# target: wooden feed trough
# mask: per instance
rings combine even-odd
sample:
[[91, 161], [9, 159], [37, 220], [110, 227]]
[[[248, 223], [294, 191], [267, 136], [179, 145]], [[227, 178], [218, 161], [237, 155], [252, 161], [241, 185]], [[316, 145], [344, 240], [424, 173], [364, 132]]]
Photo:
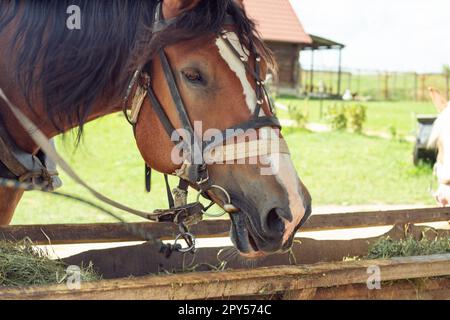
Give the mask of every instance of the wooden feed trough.
[[[83, 284], [80, 290], [69, 290], [65, 284], [57, 285], [0, 289], [0, 299], [240, 299], [244, 298], [265, 299], [450, 299], [450, 254], [416, 257], [395, 258], [384, 260], [355, 260], [343, 261], [346, 257], [365, 256], [370, 245], [381, 237], [349, 240], [315, 240], [308, 238], [297, 238], [291, 254], [271, 256], [257, 263], [255, 268], [250, 269], [239, 259], [230, 260], [225, 271], [212, 270], [221, 262], [218, 258], [225, 248], [202, 248], [195, 254], [174, 254], [169, 260], [162, 256], [153, 245], [144, 244], [108, 249], [89, 251], [63, 259], [69, 264], [93, 263], [105, 280]], [[307, 232], [385, 226], [394, 226], [387, 234], [394, 239], [401, 239], [409, 235], [419, 239], [423, 237], [450, 236], [450, 230], [437, 230], [413, 224], [436, 222], [446, 222], [450, 220], [450, 208], [426, 209], [323, 215], [313, 215], [302, 230]], [[36, 244], [47, 245], [50, 238], [53, 245], [62, 244], [104, 243], [140, 241], [128, 233], [122, 224], [94, 224], [90, 225], [53, 225], [13, 226], [0, 228], [0, 239], [15, 240], [28, 237]], [[200, 222], [192, 231], [197, 237], [210, 238], [227, 236], [230, 225], [226, 219]], [[170, 224], [143, 223], [138, 225], [158, 237], [173, 239], [178, 229]], [[368, 270], [371, 266], [379, 266], [382, 281], [380, 290], [369, 290], [366, 283], [369, 277]]]

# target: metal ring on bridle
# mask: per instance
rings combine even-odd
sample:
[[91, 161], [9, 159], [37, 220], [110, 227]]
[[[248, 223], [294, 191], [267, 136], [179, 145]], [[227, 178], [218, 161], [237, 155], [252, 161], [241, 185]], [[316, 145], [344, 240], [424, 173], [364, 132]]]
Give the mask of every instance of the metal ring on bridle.
[[[224, 206], [228, 205], [232, 206], [231, 202], [231, 198], [229, 194], [223, 187], [216, 185], [211, 185], [209, 189], [216, 189], [222, 191], [225, 196], [227, 200], [227, 203], [224, 203]], [[202, 212], [203, 214], [210, 217], [216, 218], [221, 217], [227, 213], [228, 212], [224, 209], [223, 211], [217, 214], [211, 213], [206, 212], [208, 211], [202, 210]], [[197, 201], [198, 203], [202, 194], [202, 193], [199, 192], [197, 196]], [[211, 205], [207, 207], [210, 207], [215, 202], [211, 201]]]
[[[182, 239], [189, 245], [187, 248], [181, 248], [177, 249], [178, 252], [183, 253], [187, 253], [195, 250], [196, 246], [196, 239], [194, 235], [190, 233], [185, 233], [183, 234], [179, 234], [176, 238], [174, 242], [174, 246], [176, 246], [179, 240]], [[188, 241], [185, 237], [189, 238], [189, 242]], [[190, 246], [189, 243], [190, 241], [191, 242]]]

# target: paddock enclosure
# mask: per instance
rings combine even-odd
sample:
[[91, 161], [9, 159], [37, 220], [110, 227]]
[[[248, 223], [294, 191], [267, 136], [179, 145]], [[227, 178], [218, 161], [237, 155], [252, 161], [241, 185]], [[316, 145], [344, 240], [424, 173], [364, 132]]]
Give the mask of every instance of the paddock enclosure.
[[[310, 234], [326, 231], [349, 230], [391, 226], [390, 230], [382, 236], [349, 240], [317, 240], [301, 236], [297, 238], [291, 253], [266, 257], [251, 267], [237, 259], [231, 259], [225, 264], [220, 256], [227, 248], [213, 247], [199, 248], [195, 255], [175, 253], [168, 260], [152, 245], [145, 243], [84, 252], [63, 259], [67, 264], [78, 265], [92, 262], [104, 280], [82, 284], [81, 289], [71, 290], [64, 284], [0, 289], [0, 299], [244, 299], [248, 298], [259, 299], [450, 299], [450, 254], [371, 260], [352, 259], [352, 257], [365, 256], [370, 246], [382, 237], [388, 236], [392, 239], [402, 239], [411, 236], [417, 239], [449, 236], [450, 208], [432, 208], [407, 210], [313, 215], [301, 231]], [[94, 224], [90, 225], [36, 225], [0, 227], [0, 239], [16, 240], [28, 237], [37, 245], [83, 244], [128, 242], [140, 240], [129, 234], [122, 224]], [[197, 237], [211, 239], [228, 236], [229, 220], [208, 220], [198, 224], [191, 230]], [[176, 225], [160, 223], [140, 223], [136, 225], [157, 236], [167, 240], [175, 238], [177, 231]], [[379, 268], [381, 279], [381, 289], [369, 290], [367, 284], [372, 266]], [[437, 229], [423, 224], [439, 223], [445, 227]]]

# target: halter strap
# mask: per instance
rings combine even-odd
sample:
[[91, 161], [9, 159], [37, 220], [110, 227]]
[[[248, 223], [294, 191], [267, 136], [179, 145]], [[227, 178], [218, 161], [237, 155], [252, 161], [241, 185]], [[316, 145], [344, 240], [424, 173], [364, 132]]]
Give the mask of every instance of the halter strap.
[[178, 18], [176, 17], [169, 19], [164, 19], [163, 15], [162, 6], [162, 1], [158, 1], [155, 11], [155, 16], [152, 28], [152, 33], [156, 33], [160, 32], [169, 27], [175, 24], [178, 20]]

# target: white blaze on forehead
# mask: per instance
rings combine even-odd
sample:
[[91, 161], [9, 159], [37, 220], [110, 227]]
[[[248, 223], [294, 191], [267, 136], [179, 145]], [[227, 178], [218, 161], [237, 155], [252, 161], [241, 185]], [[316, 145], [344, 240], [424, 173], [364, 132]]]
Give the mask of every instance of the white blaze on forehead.
[[430, 138], [430, 147], [439, 147], [439, 157], [440, 163], [437, 164], [438, 168], [437, 175], [440, 180], [450, 180], [450, 103], [442, 112], [434, 123], [432, 132]]
[[450, 186], [442, 184], [441, 184], [438, 189], [435, 196], [436, 196], [436, 200], [440, 203], [444, 205], [449, 205], [450, 203]]
[[428, 143], [430, 147], [435, 147], [438, 141], [440, 140], [444, 142], [450, 140], [450, 101], [449, 105], [443, 110], [434, 123], [432, 131]]
[[[443, 185], [447, 185], [450, 181], [450, 136], [445, 139], [442, 139], [441, 143], [438, 150], [439, 154], [438, 160], [435, 166], [436, 174], [439, 183]], [[445, 194], [450, 203], [450, 190], [447, 188], [443, 188], [446, 190]]]
[[440, 184], [438, 189], [435, 195], [438, 202], [445, 206], [450, 204], [450, 187], [447, 183], [450, 179], [450, 102], [438, 117], [433, 126], [433, 129], [428, 144], [430, 148], [438, 148], [438, 154], [439, 152], [438, 161], [435, 167], [436, 171], [436, 175]]
[[440, 181], [439, 187], [436, 194], [436, 198], [438, 202], [445, 206], [450, 205], [450, 185], [447, 184], [450, 180], [450, 136], [446, 136], [446, 137], [442, 139], [442, 144], [439, 153], [442, 153], [442, 163], [436, 163], [436, 173], [439, 183]]
[[[255, 109], [257, 99], [256, 95], [255, 90], [250, 83], [247, 77], [247, 71], [244, 64], [236, 54], [232, 50], [221, 36], [219, 36], [216, 41], [216, 44], [219, 49], [219, 53], [228, 65], [232, 71], [236, 74], [240, 81], [242, 85], [244, 94], [248, 108], [253, 113]], [[235, 33], [231, 32], [227, 32], [226, 35], [230, 42], [239, 54], [243, 57], [248, 61], [249, 53], [247, 50], [243, 49], [238, 37]]]
[[297, 226], [298, 226], [305, 214], [305, 209], [301, 194], [300, 185], [298, 181], [297, 174], [290, 156], [286, 154], [272, 154], [270, 157], [272, 162], [279, 161], [279, 170], [275, 177], [280, 184], [284, 187], [287, 192], [289, 201], [289, 205], [293, 218], [292, 222], [285, 221], [285, 231], [283, 239], [283, 242], [288, 241]]
[[[292, 222], [285, 221], [285, 231], [283, 241], [284, 242], [288, 241], [295, 229], [301, 221], [305, 214], [305, 206], [301, 195], [302, 193], [296, 171], [291, 158], [288, 154], [273, 153], [269, 156], [265, 156], [263, 162], [270, 166], [270, 168], [277, 181], [287, 192], [289, 203], [289, 208], [291, 211], [293, 218]], [[261, 129], [261, 136], [268, 139], [270, 135], [272, 139], [278, 138], [278, 133], [273, 128], [267, 127]]]
[[[305, 210], [301, 194], [302, 194], [296, 171], [291, 158], [288, 154], [273, 153], [273, 154], [260, 157], [262, 161], [271, 168], [269, 174], [274, 175], [277, 181], [286, 191], [288, 195], [289, 205], [293, 218], [292, 222], [285, 221], [285, 234], [282, 242], [285, 242], [289, 239], [305, 214]], [[251, 113], [254, 113], [257, 99], [255, 90], [250, 83], [247, 77], [247, 71], [243, 63], [229, 47], [221, 37], [217, 37], [216, 44], [222, 57], [239, 79], [242, 85], [247, 105]], [[240, 55], [248, 60], [249, 55], [248, 51], [243, 49], [240, 43], [239, 39], [235, 33], [229, 32], [226, 34], [232, 45]], [[261, 135], [262, 139], [271, 137], [273, 140], [280, 139], [278, 133], [271, 127], [260, 128]], [[263, 109], [261, 109], [260, 117], [264, 115]]]
[[[446, 167], [448, 173], [449, 171], [450, 173], [450, 134], [444, 138], [443, 139], [442, 147], [443, 149], [443, 162]], [[450, 122], [449, 125], [450, 127]]]

